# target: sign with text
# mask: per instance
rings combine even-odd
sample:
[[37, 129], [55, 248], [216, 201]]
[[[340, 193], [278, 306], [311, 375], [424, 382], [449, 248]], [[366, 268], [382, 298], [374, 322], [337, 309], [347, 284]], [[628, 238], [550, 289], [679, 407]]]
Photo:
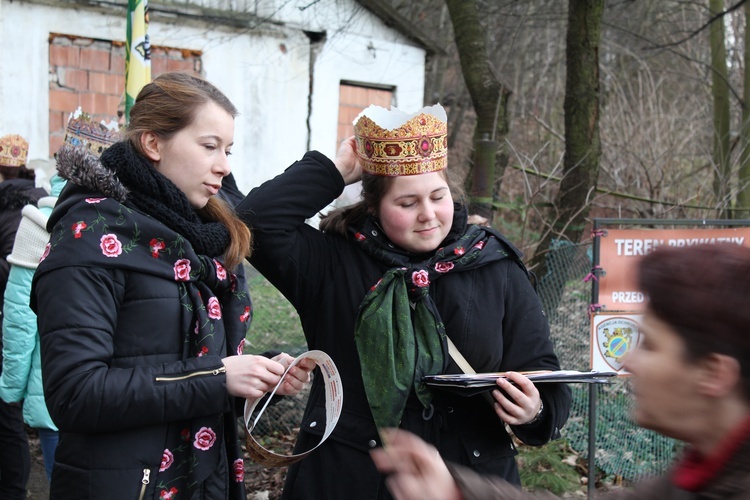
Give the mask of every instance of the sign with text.
[[599, 264], [602, 269], [599, 275], [599, 287], [598, 302], [602, 312], [621, 311], [643, 311], [646, 299], [643, 293], [637, 288], [636, 266], [639, 258], [663, 245], [683, 247], [707, 243], [711, 244], [728, 243], [739, 245], [750, 246], [750, 227], [736, 227], [735, 228], [707, 229], [606, 229], [600, 239]]

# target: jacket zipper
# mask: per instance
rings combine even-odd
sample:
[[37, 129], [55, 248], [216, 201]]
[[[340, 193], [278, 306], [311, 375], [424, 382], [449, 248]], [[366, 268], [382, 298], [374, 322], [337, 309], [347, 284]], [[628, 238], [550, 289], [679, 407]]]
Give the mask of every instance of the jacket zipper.
[[145, 468], [147, 469], [143, 469], [142, 485], [139, 497], [139, 500], [143, 500], [145, 496], [146, 490], [147, 487], [150, 481], [150, 469]]
[[177, 381], [192, 378], [197, 376], [210, 375], [218, 375], [222, 373], [226, 373], [226, 367], [222, 366], [223, 367], [212, 370], [207, 370], [195, 372], [190, 374], [186, 375], [171, 377], [157, 377], [154, 379], [158, 382], [165, 381]]

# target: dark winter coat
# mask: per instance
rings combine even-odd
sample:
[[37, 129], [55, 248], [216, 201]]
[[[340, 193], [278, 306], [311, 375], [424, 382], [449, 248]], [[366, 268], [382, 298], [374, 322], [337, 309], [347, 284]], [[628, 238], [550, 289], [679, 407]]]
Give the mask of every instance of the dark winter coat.
[[[222, 309], [210, 311], [213, 297], [206, 296], [207, 287], [200, 292], [207, 303], [218, 350], [196, 355], [188, 347], [198, 335], [198, 323], [184, 298], [193, 282], [233, 281], [233, 277], [216, 271], [215, 276], [194, 275], [195, 263], [189, 276], [178, 276], [178, 264], [194, 253], [188, 240], [177, 240], [164, 224], [115, 199], [122, 186], [116, 186], [104, 193], [70, 183], [62, 193], [49, 221], [52, 251], [40, 264], [33, 282], [32, 305], [38, 315], [45, 394], [49, 411], [60, 432], [51, 487], [51, 499], [127, 499], [188, 498], [183, 491], [173, 491], [178, 482], [166, 482], [163, 476], [184, 466], [177, 460], [179, 450], [201, 449], [192, 428], [195, 420], [210, 419], [221, 459], [191, 499], [244, 499], [243, 469], [226, 450], [239, 448], [236, 431], [238, 402], [228, 394], [222, 358], [241, 351], [247, 324], [228, 326], [232, 322], [248, 321], [226, 310], [228, 294], [235, 292], [231, 285], [216, 294]], [[82, 259], [93, 251], [116, 263], [104, 267], [77, 263], [61, 265], [55, 245], [63, 232], [78, 231], [74, 244], [80, 246]], [[120, 255], [107, 255], [104, 232], [116, 233], [122, 221], [135, 225], [136, 231], [118, 235], [122, 246]], [[144, 271], [158, 259], [175, 268], [171, 279]], [[91, 208], [99, 213], [99, 219], [90, 219]], [[138, 254], [143, 266], [127, 257]], [[161, 246], [153, 244], [166, 235], [170, 235]], [[217, 290], [215, 282], [210, 283], [211, 290]]]
[[[289, 469], [284, 498], [371, 499], [390, 497], [380, 475], [376, 470], [367, 450], [381, 444], [363, 388], [360, 365], [353, 333], [357, 311], [366, 294], [388, 268], [364, 253], [354, 242], [341, 236], [321, 232], [304, 222], [331, 203], [344, 189], [343, 179], [331, 161], [319, 153], [312, 151], [282, 174], [252, 191], [236, 210], [253, 231], [256, 244], [251, 263], [290, 300], [298, 311], [309, 348], [328, 352], [340, 370], [344, 391], [343, 412], [331, 437], [312, 454]], [[549, 328], [537, 296], [522, 265], [516, 259], [506, 258], [475, 270], [445, 276], [429, 286], [450, 338], [477, 372], [560, 368], [549, 338]], [[435, 392], [432, 409], [425, 409], [412, 396], [400, 425], [435, 444], [445, 458], [518, 482], [514, 444], [490, 405], [481, 397], [466, 398], [445, 392]], [[515, 433], [528, 444], [539, 445], [559, 436], [559, 429], [567, 419], [571, 397], [567, 386], [549, 384], [539, 387], [545, 407], [543, 419], [535, 424], [513, 428]], [[315, 446], [325, 428], [325, 397], [321, 376], [315, 378], [297, 444], [297, 452]], [[466, 212], [458, 210], [449, 240], [459, 237], [466, 228]], [[448, 373], [461, 373], [456, 365], [449, 363]], [[368, 237], [385, 238], [381, 232], [373, 231]]]
[[6, 259], [12, 250], [15, 237], [21, 219], [23, 207], [29, 204], [35, 205], [39, 198], [46, 196], [47, 192], [41, 188], [36, 188], [33, 180], [23, 179], [9, 179], [0, 183], [0, 311], [2, 311], [4, 299], [4, 294], [8, 278], [10, 266]]

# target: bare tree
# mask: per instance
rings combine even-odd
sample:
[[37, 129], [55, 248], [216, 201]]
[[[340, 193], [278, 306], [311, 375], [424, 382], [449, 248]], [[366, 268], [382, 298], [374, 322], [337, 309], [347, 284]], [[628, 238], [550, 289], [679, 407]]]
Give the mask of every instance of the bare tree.
[[477, 118], [473, 142], [474, 148], [471, 184], [469, 189], [470, 211], [491, 220], [493, 213], [493, 188], [497, 179], [502, 177], [505, 163], [497, 161], [497, 157], [508, 160], [504, 151], [505, 137], [508, 131], [507, 104], [509, 91], [498, 79], [489, 63], [485, 39], [485, 30], [480, 22], [475, 1], [462, 0], [445, 0], [450, 15], [464, 79], [470, 95]]
[[551, 224], [551, 230], [547, 232], [536, 250], [532, 263], [541, 279], [546, 275], [548, 250], [555, 240], [562, 239], [577, 243], [584, 231], [592, 197], [597, 187], [601, 149], [599, 129], [599, 109], [600, 89], [598, 56], [604, 0], [571, 0], [569, 4], [568, 29], [566, 44], [567, 78], [564, 109], [565, 117], [565, 148], [563, 176], [554, 206], [556, 214]]
[[[738, 180], [738, 192], [736, 200], [736, 208], [745, 210], [739, 210], [734, 213], [736, 218], [748, 217], [750, 213], [750, 99], [750, 36], [745, 32], [743, 51], [744, 70], [743, 75], [744, 84], [743, 89], [743, 96], [742, 117], [740, 131], [740, 154]], [[744, 13], [745, 27], [746, 28], [750, 19], [750, 3], [745, 3]]]
[[714, 19], [710, 26], [710, 39], [713, 110], [713, 123], [714, 131], [713, 150], [714, 178], [713, 187], [719, 210], [718, 216], [722, 217], [725, 213], [721, 208], [726, 202], [728, 195], [728, 185], [730, 178], [730, 127], [728, 74], [724, 24], [724, 18], [715, 16], [723, 11], [723, 0], [709, 0], [709, 10]]

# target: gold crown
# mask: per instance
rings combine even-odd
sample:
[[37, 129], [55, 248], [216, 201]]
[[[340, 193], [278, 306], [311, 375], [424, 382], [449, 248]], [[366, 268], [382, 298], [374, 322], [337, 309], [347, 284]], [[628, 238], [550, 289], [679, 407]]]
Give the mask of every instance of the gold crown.
[[118, 130], [109, 128], [100, 123], [93, 122], [88, 114], [81, 111], [80, 107], [73, 113], [72, 113], [68, 121], [64, 143], [76, 147], [83, 147], [88, 151], [98, 157], [110, 146], [122, 138]]
[[0, 166], [15, 167], [25, 166], [28, 153], [28, 141], [19, 135], [15, 134], [11, 134], [0, 137]]
[[439, 171], [447, 167], [447, 118], [444, 109], [438, 105], [423, 108], [414, 114], [407, 114], [395, 108], [390, 110], [377, 106], [371, 106], [364, 110], [354, 121], [354, 128], [357, 150], [364, 171], [374, 175], [387, 176], [399, 176], [420, 174]]

